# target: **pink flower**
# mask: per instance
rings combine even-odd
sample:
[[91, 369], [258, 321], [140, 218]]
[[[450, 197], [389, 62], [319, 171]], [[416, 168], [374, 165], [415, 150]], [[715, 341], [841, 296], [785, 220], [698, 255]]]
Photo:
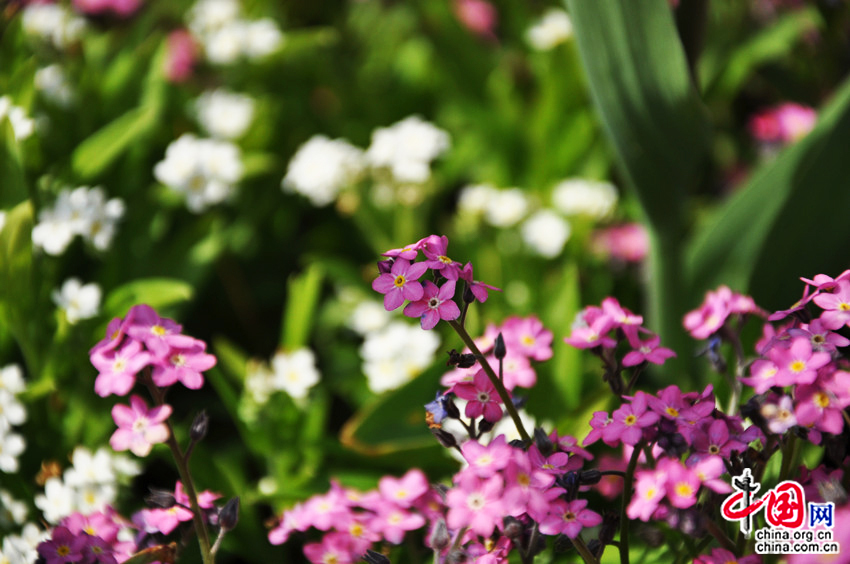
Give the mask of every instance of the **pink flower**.
[[113, 393], [120, 396], [127, 395], [135, 383], [136, 374], [151, 362], [151, 355], [147, 351], [143, 351], [141, 343], [134, 341], [129, 341], [119, 349], [104, 347], [99, 348], [91, 355], [91, 363], [99, 370], [99, 374], [95, 381], [95, 391], [100, 397], [105, 397]]
[[388, 476], [384, 476], [379, 481], [378, 488], [385, 501], [395, 504], [402, 508], [409, 508], [418, 499], [426, 493], [430, 487], [426, 477], [422, 471], [417, 469], [412, 469], [405, 474], [402, 478], [398, 479]]
[[593, 348], [601, 346], [604, 348], [612, 348], [616, 347], [617, 341], [607, 335], [608, 331], [612, 329], [614, 323], [613, 320], [606, 316], [600, 316], [594, 321], [587, 325], [574, 326], [569, 337], [564, 338], [564, 342], [578, 348], [582, 349]]
[[109, 12], [122, 17], [127, 17], [136, 11], [141, 4], [141, 0], [73, 0], [74, 8], [83, 13], [91, 15], [103, 14]]
[[459, 274], [460, 279], [464, 280], [467, 284], [475, 299], [481, 303], [487, 302], [488, 294], [488, 290], [502, 291], [498, 288], [473, 279], [473, 269], [472, 265], [469, 261]]
[[329, 563], [342, 564], [351, 564], [359, 559], [360, 554], [353, 553], [353, 548], [350, 536], [347, 533], [335, 532], [324, 536], [321, 543], [314, 543], [306, 544], [303, 549], [305, 555], [310, 562], [316, 564], [325, 564]]
[[732, 491], [731, 486], [719, 478], [726, 471], [723, 459], [719, 456], [708, 456], [700, 460], [690, 467], [697, 477], [701, 484], [718, 493], [728, 493]]
[[149, 351], [157, 357], [161, 358], [167, 355], [171, 347], [188, 347], [193, 345], [196, 339], [179, 333], [183, 328], [172, 320], [160, 317], [152, 307], [143, 304], [134, 306], [129, 312], [125, 321], [127, 325], [126, 333], [133, 339], [143, 342]]
[[700, 485], [700, 481], [697, 475], [693, 470], [686, 467], [677, 459], [667, 458], [663, 458], [657, 462], [657, 471], [666, 475], [666, 490], [668, 499], [673, 506], [678, 508], [683, 509], [693, 506], [696, 502], [696, 496]]
[[418, 242], [427, 259], [424, 264], [429, 268], [433, 270], [439, 271], [442, 276], [450, 280], [458, 280], [462, 266], [459, 262], [453, 260], [447, 256], [448, 237], [444, 236], [431, 235]]
[[587, 500], [579, 499], [567, 502], [560, 498], [553, 501], [550, 507], [550, 513], [539, 525], [541, 533], [549, 535], [563, 534], [570, 538], [576, 538], [584, 527], [592, 527], [598, 525], [602, 522], [602, 516], [586, 508]]
[[793, 339], [789, 348], [773, 347], [768, 353], [770, 360], [777, 366], [778, 370], [775, 379], [775, 385], [786, 386], [794, 384], [810, 384], [815, 381], [818, 369], [828, 364], [831, 360], [829, 353], [823, 351], [813, 352], [811, 341], [804, 337], [798, 337]]
[[832, 330], [839, 329], [850, 321], [850, 281], [843, 279], [838, 282], [838, 286], [837, 290], [830, 293], [820, 293], [813, 297], [814, 303], [826, 311], [819, 316], [825, 328]]
[[740, 452], [746, 450], [747, 444], [731, 436], [726, 422], [718, 419], [713, 421], [708, 425], [695, 430], [692, 439], [692, 443], [695, 451], [701, 453], [706, 453], [712, 455], [719, 455], [725, 458], [729, 458], [733, 450]]
[[485, 0], [455, 0], [453, 4], [453, 9], [456, 16], [461, 23], [470, 31], [478, 35], [488, 38], [495, 38], [493, 31], [498, 21], [498, 15], [494, 6]]
[[446, 503], [448, 507], [447, 524], [450, 529], [458, 530], [463, 527], [467, 527], [476, 534], [486, 537], [491, 535], [504, 516], [504, 511], [502, 502], [503, 482], [502, 476], [498, 474], [486, 479], [481, 479], [471, 472], [461, 472], [456, 477], [456, 485], [447, 492]]
[[165, 63], [165, 72], [169, 81], [176, 83], [180, 83], [189, 79], [192, 75], [198, 56], [199, 49], [192, 35], [186, 30], [181, 29], [171, 32], [167, 39], [167, 55]]
[[776, 107], [765, 110], [755, 115], [750, 119], [749, 128], [753, 137], [762, 142], [787, 144], [798, 140], [805, 136], [812, 130], [817, 119], [817, 113], [813, 108], [793, 103], [785, 103]]
[[666, 494], [666, 475], [662, 472], [654, 470], [645, 470], [636, 472], [635, 477], [636, 481], [635, 490], [627, 509], [627, 516], [631, 519], [639, 519], [643, 521], [648, 522], [655, 511]]
[[170, 350], [165, 358], [153, 365], [152, 378], [156, 385], [162, 387], [169, 386], [179, 381], [189, 389], [199, 389], [203, 384], [203, 377], [200, 373], [213, 367], [216, 363], [216, 357], [205, 352], [206, 344], [202, 341], [189, 338], [192, 342], [187, 346], [175, 347]]
[[485, 420], [492, 422], [499, 421], [502, 417], [501, 399], [486, 373], [481, 369], [475, 375], [472, 382], [463, 382], [455, 385], [452, 391], [460, 398], [468, 400], [465, 410], [465, 416], [473, 418], [483, 415]]
[[836, 404], [834, 395], [816, 385], [803, 385], [796, 388], [796, 405], [795, 414], [798, 424], [836, 435], [840, 435], [844, 427], [844, 421], [841, 408]]
[[645, 259], [649, 250], [649, 238], [646, 230], [641, 224], [631, 223], [599, 230], [594, 233], [591, 240], [591, 248], [597, 253], [622, 261], [636, 263]]
[[425, 518], [420, 514], [411, 512], [394, 504], [388, 503], [378, 506], [376, 516], [369, 523], [370, 528], [376, 531], [385, 539], [394, 544], [400, 544], [402, 541], [406, 532], [418, 529], [422, 527], [426, 524]]
[[384, 295], [384, 306], [387, 311], [392, 311], [402, 305], [405, 300], [416, 301], [423, 297], [423, 286], [416, 280], [424, 274], [428, 267], [422, 262], [412, 264], [407, 260], [399, 258], [395, 260], [389, 273], [384, 273], [378, 276], [372, 283], [372, 289]]
[[53, 531], [50, 539], [39, 544], [37, 548], [38, 554], [45, 559], [47, 564], [63, 564], [69, 562], [79, 562], [83, 557], [82, 552], [86, 545], [86, 535], [82, 534], [76, 535], [67, 528], [62, 526], [58, 526]]
[[715, 292], [709, 291], [701, 307], [686, 314], [683, 321], [683, 325], [695, 339], [706, 339], [722, 327], [729, 315], [736, 314], [752, 314], [764, 315], [763, 311], [757, 306], [751, 297], [735, 293], [726, 286], [721, 286]]
[[[193, 517], [192, 512], [187, 508], [190, 504], [189, 499], [183, 488], [182, 483], [178, 481], [175, 486], [174, 494], [175, 504], [169, 508], [145, 509], [139, 512], [141, 523], [145, 531], [149, 533], [159, 532], [166, 535], [170, 534], [181, 522], [191, 521]], [[213, 509], [215, 500], [222, 496], [207, 490], [197, 493], [198, 506], [203, 509]]]
[[794, 413], [793, 401], [790, 396], [784, 395], [774, 402], [768, 401], [761, 407], [760, 412], [763, 417], [767, 420], [769, 430], [774, 433], [780, 434], [797, 425], [797, 419]]
[[467, 441], [462, 445], [461, 450], [462, 455], [469, 465], [469, 469], [481, 478], [487, 478], [504, 469], [513, 456], [514, 449], [506, 444], [506, 440], [504, 435], [499, 435], [498, 437], [485, 446], [474, 440]]
[[552, 332], [546, 329], [540, 320], [534, 316], [520, 318], [515, 316], [507, 319], [502, 326], [502, 332], [508, 352], [517, 353], [535, 360], [542, 361], [550, 359], [553, 354], [551, 346], [553, 338]]
[[778, 367], [772, 362], [768, 360], [756, 360], [750, 367], [750, 377], [741, 378], [742, 382], [754, 388], [756, 393], [760, 394], [765, 392], [772, 387], [776, 385], [776, 376], [779, 371]]
[[136, 456], [145, 457], [150, 451], [153, 444], [165, 442], [169, 436], [169, 431], [165, 421], [172, 414], [172, 408], [168, 405], [161, 405], [149, 410], [147, 405], [143, 399], [134, 394], [130, 398], [130, 407], [116, 403], [112, 410], [112, 416], [118, 428], [113, 434], [110, 440], [110, 444], [115, 451], [131, 450]]
[[630, 404], [625, 404], [611, 414], [613, 420], [603, 431], [603, 440], [608, 444], [617, 444], [620, 440], [624, 443], [634, 446], [641, 439], [643, 428], [654, 425], [659, 419], [658, 414], [647, 410], [647, 394], [638, 391]]
[[404, 310], [404, 314], [409, 317], [418, 317], [422, 328], [428, 330], [434, 328], [440, 320], [454, 320], [460, 316], [460, 311], [453, 299], [455, 291], [455, 280], [449, 280], [438, 288], [432, 281], [425, 281], [421, 299], [409, 303]]
[[656, 335], [645, 342], [635, 339], [636, 342], [631, 344], [638, 350], [633, 350], [626, 354], [622, 362], [623, 366], [629, 367], [638, 365], [644, 362], [649, 362], [658, 365], [662, 365], [669, 358], [677, 356], [672, 350], [664, 347], [660, 347], [660, 337]]

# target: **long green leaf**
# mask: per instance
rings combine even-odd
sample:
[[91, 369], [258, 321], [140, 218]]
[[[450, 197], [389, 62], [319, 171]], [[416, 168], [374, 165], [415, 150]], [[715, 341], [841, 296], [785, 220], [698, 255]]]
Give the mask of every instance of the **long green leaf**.
[[14, 136], [14, 132], [8, 119], [0, 119], [0, 180], [0, 209], [19, 203], [27, 198], [27, 190], [20, 149]]
[[189, 300], [193, 294], [192, 286], [181, 280], [166, 278], [146, 278], [134, 280], [115, 289], [107, 296], [103, 307], [104, 313], [113, 316], [124, 316], [129, 308], [137, 304], [145, 303], [156, 309], [169, 306]]
[[114, 120], [84, 140], [75, 150], [72, 156], [72, 166], [76, 174], [82, 179], [87, 180], [95, 177], [119, 157], [142, 135], [156, 125], [156, 112], [151, 108], [138, 107], [131, 110]]
[[288, 289], [286, 307], [283, 318], [283, 325], [282, 344], [286, 350], [294, 350], [305, 346], [313, 323], [323, 276], [321, 267], [315, 263], [310, 265], [304, 273], [299, 276], [291, 278], [288, 284]]
[[776, 308], [794, 301], [801, 292], [798, 276], [811, 276], [819, 272], [837, 274], [848, 265], [846, 249], [850, 241], [850, 223], [842, 212], [850, 207], [850, 190], [846, 190], [848, 151], [850, 145], [850, 79], [836, 94], [829, 106], [822, 111], [818, 124], [813, 132], [753, 174], [751, 180], [718, 211], [713, 220], [695, 238], [688, 255], [689, 279], [693, 291], [699, 293], [724, 283], [740, 291], [751, 291], [764, 307]]

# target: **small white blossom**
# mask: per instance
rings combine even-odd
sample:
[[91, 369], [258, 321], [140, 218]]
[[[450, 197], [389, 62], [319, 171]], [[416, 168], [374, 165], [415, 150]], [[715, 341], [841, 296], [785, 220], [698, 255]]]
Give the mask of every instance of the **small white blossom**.
[[223, 201], [233, 192], [234, 186], [241, 178], [243, 170], [239, 148], [229, 142], [210, 139], [200, 139], [191, 134], [184, 134], [168, 146], [164, 160], [157, 163], [154, 169], [154, 175], [160, 182], [185, 196], [187, 206], [193, 213], [201, 213], [209, 206]]
[[8, 473], [13, 473], [17, 472], [19, 467], [18, 458], [25, 449], [25, 442], [22, 436], [9, 432], [4, 433], [0, 431], [0, 471]]
[[267, 364], [254, 361], [249, 363], [246, 371], [245, 384], [245, 388], [251, 398], [256, 404], [261, 405], [266, 404], [271, 396], [277, 389], [275, 379], [275, 374]]
[[28, 512], [27, 504], [22, 501], [15, 499], [8, 491], [0, 489], [0, 525], [7, 524], [21, 525], [25, 523]]
[[10, 391], [0, 388], [0, 433], [8, 430], [14, 425], [21, 425], [26, 419], [26, 411], [24, 407]]
[[187, 13], [189, 29], [197, 36], [202, 36], [221, 27], [238, 18], [240, 14], [240, 6], [238, 0], [198, 0]]
[[596, 219], [603, 219], [612, 213], [616, 205], [618, 198], [616, 189], [611, 183], [577, 178], [563, 181], [554, 187], [552, 197], [554, 206], [562, 213], [568, 216], [573, 215], [584, 215]]
[[247, 34], [248, 30], [242, 21], [237, 20], [208, 33], [202, 37], [205, 52], [208, 60], [212, 63], [220, 65], [225, 65], [233, 63], [242, 55], [244, 46], [247, 42]]
[[75, 510], [85, 515], [95, 512], [102, 511], [106, 506], [111, 505], [115, 502], [117, 495], [117, 487], [113, 484], [104, 484], [88, 483], [75, 488], [75, 496], [74, 500]]
[[512, 189], [499, 190], [492, 194], [487, 203], [485, 214], [486, 221], [495, 227], [507, 228], [516, 224], [526, 215], [529, 205], [528, 199], [524, 192], [518, 188], [510, 188]]
[[377, 332], [368, 333], [360, 351], [363, 362], [363, 371], [367, 378], [367, 384], [373, 392], [378, 393], [397, 388], [404, 384], [419, 374], [432, 363], [439, 344], [439, 337], [432, 331], [422, 331], [419, 327], [396, 320]]
[[558, 9], [551, 9], [544, 14], [542, 18], [529, 29], [526, 36], [527, 40], [532, 47], [542, 51], [551, 49], [569, 39], [573, 34], [573, 26], [568, 14], [564, 10]]
[[85, 447], [79, 446], [74, 449], [71, 457], [72, 467], [65, 470], [64, 475], [65, 484], [76, 487], [88, 484], [111, 484], [115, 482], [115, 474], [112, 463], [112, 456], [106, 448], [100, 448], [93, 454]]
[[363, 152], [343, 139], [332, 140], [323, 135], [315, 135], [299, 148], [288, 165], [287, 173], [282, 181], [282, 187], [285, 192], [295, 192], [307, 197], [314, 206], [321, 207], [333, 202], [343, 188], [356, 180], [363, 168]]
[[449, 134], [417, 116], [411, 116], [389, 127], [376, 129], [372, 135], [372, 142], [365, 155], [368, 162], [374, 167], [389, 169], [395, 179], [400, 182], [423, 183], [430, 178], [430, 163], [448, 149], [450, 143]]
[[315, 356], [311, 350], [303, 348], [290, 353], [280, 352], [275, 354], [271, 361], [274, 374], [274, 381], [276, 389], [284, 391], [297, 401], [305, 399], [309, 391], [321, 378], [315, 364]]
[[[39, 556], [37, 550], [37, 546], [50, 538], [50, 531], [41, 529], [39, 526], [33, 523], [26, 523], [23, 528], [20, 535], [9, 535], [4, 538], [3, 545], [3, 553], [8, 559], [8, 564], [31, 564], [35, 563]], [[2, 557], [0, 557], [0, 563], [4, 562]]]
[[0, 391], [5, 390], [13, 395], [17, 395], [25, 389], [25, 385], [23, 377], [23, 373], [19, 365], [15, 364], [11, 364], [4, 367], [0, 368]]
[[460, 192], [458, 202], [458, 209], [459, 213], [467, 213], [473, 215], [479, 215], [485, 213], [489, 202], [498, 192], [497, 188], [489, 184], [467, 185]]
[[540, 210], [534, 214], [523, 223], [521, 230], [523, 239], [528, 246], [538, 254], [547, 258], [554, 258], [560, 254], [571, 233], [570, 224], [558, 214], [550, 210]]
[[357, 333], [364, 336], [369, 333], [378, 331], [387, 325], [390, 319], [390, 315], [381, 303], [371, 300], [364, 300], [358, 304], [350, 316], [348, 322], [348, 326]]
[[101, 298], [101, 289], [96, 283], [82, 284], [78, 278], [70, 278], [64, 282], [60, 291], [53, 291], [52, 299], [60, 309], [64, 310], [69, 323], [74, 324], [83, 319], [88, 319], [96, 316], [99, 310]]
[[283, 44], [284, 36], [274, 21], [268, 18], [256, 20], [241, 19], [239, 3], [231, 0], [200, 0], [188, 11], [188, 25], [193, 34], [202, 44], [208, 60], [215, 64], [231, 64], [242, 58], [251, 60], [264, 57], [276, 51]]
[[279, 49], [284, 42], [284, 36], [274, 21], [268, 18], [258, 19], [247, 23], [247, 29], [246, 40], [243, 46], [243, 52], [250, 59], [257, 59], [270, 55]]
[[58, 64], [52, 64], [36, 71], [34, 78], [34, 84], [37, 90], [39, 90], [46, 99], [60, 106], [65, 107], [69, 106], [72, 102], [74, 97], [74, 93], [70, 83], [62, 67]]
[[67, 188], [60, 191], [53, 206], [44, 208], [39, 214], [39, 221], [33, 229], [32, 235], [33, 243], [51, 255], [60, 255], [78, 234], [100, 251], [107, 250], [117, 229], [117, 224], [123, 215], [125, 207], [123, 201], [117, 198], [107, 200], [105, 193], [101, 187], [90, 188], [85, 185], [72, 190]]
[[67, 485], [59, 478], [54, 477], [48, 479], [45, 484], [45, 493], [36, 495], [34, 501], [35, 505], [42, 511], [44, 519], [48, 522], [55, 525], [63, 518], [73, 513], [75, 506], [75, 494], [74, 489]]
[[195, 102], [195, 109], [201, 126], [213, 137], [223, 139], [237, 139], [245, 132], [251, 123], [254, 113], [254, 102], [251, 97], [240, 94], [232, 93], [223, 89], [216, 89], [202, 94]]
[[0, 123], [6, 117], [11, 124], [15, 139], [19, 141], [27, 138], [32, 135], [35, 129], [35, 121], [27, 117], [23, 108], [13, 105], [11, 99], [7, 96], [0, 96]]
[[28, 34], [50, 42], [58, 49], [62, 50], [80, 38], [85, 28], [85, 20], [73, 14], [64, 4], [44, 3], [30, 3], [25, 6], [22, 16], [22, 29]]

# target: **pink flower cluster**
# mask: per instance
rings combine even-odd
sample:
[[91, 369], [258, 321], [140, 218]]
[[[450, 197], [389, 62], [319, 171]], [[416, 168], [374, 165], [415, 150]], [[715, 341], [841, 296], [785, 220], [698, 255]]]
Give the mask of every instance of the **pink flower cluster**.
[[[765, 394], [760, 411], [770, 431], [780, 434], [797, 425], [809, 429], [809, 438], [816, 443], [820, 443], [821, 433], [840, 434], [844, 428], [843, 410], [850, 405], [850, 368], [840, 349], [850, 345], [850, 340], [835, 331], [850, 325], [850, 270], [835, 278], [820, 274], [811, 279], [803, 279], [806, 284], [802, 298], [789, 309], [773, 313], [768, 319], [775, 321], [792, 319], [777, 328], [765, 325], [763, 338], [756, 345], [761, 357], [750, 365], [749, 376], [742, 378], [742, 382], [754, 388], [756, 394]], [[820, 309], [819, 317], [814, 317], [807, 308], [810, 303]]]
[[[599, 347], [603, 349], [615, 349], [623, 335], [631, 349], [623, 358], [622, 365], [628, 367], [635, 366], [645, 362], [661, 365], [676, 354], [671, 350], [660, 346], [660, 337], [642, 326], [643, 318], [622, 307], [614, 297], [604, 298], [601, 307], [588, 306], [578, 315], [570, 336], [565, 338], [565, 342], [577, 348], [592, 349]], [[641, 334], [647, 335], [647, 339], [641, 339]]]
[[[137, 375], [143, 370], [149, 371], [151, 382], [158, 387], [167, 387], [179, 382], [191, 389], [199, 389], [203, 384], [202, 372], [215, 365], [217, 359], [206, 351], [206, 343], [180, 333], [182, 327], [170, 319], [162, 318], [148, 305], [136, 305], [131, 308], [124, 319], [116, 318], [109, 323], [105, 337], [89, 351], [91, 362], [99, 371], [94, 387], [97, 394], [103, 397], [113, 394], [122, 396], [128, 394], [136, 383]], [[147, 456], [153, 444], [163, 442], [169, 437], [165, 422], [171, 413], [171, 407], [165, 404], [149, 408], [139, 396], [133, 395], [130, 399], [130, 405], [116, 405], [111, 412], [118, 428], [109, 442], [115, 450], [130, 450], [138, 456]]]
[[85, 516], [79, 513], [74, 513], [63, 519], [53, 530], [49, 539], [38, 544], [37, 551], [47, 564], [63, 564], [69, 562], [75, 562], [79, 564], [114, 564], [125, 560], [136, 551], [136, 544], [131, 541], [119, 541], [118, 537], [121, 530], [131, 528], [132, 524], [118, 514], [110, 507], [101, 512], [96, 512]]
[[[463, 281], [475, 299], [481, 302], [487, 301], [488, 290], [499, 290], [491, 286], [474, 280], [471, 262], [464, 265], [447, 257], [448, 238], [444, 236], [430, 235], [411, 245], [383, 253], [388, 259], [379, 263], [381, 274], [372, 282], [372, 289], [384, 295], [384, 306], [387, 311], [395, 310], [408, 301], [403, 313], [410, 317], [419, 318], [423, 329], [433, 329], [440, 320], [453, 320], [460, 317], [460, 310], [454, 299], [458, 280]], [[428, 270], [433, 274], [434, 281], [418, 282]], [[424, 261], [415, 262], [421, 251], [424, 256]]]
[[751, 117], [748, 125], [751, 135], [760, 142], [772, 144], [788, 144], [796, 141], [806, 136], [813, 128], [817, 119], [817, 113], [813, 108], [794, 103], [785, 103], [775, 107], [764, 110]]
[[708, 292], [702, 305], [697, 309], [686, 314], [683, 322], [684, 326], [695, 339], [707, 339], [722, 329], [731, 316], [743, 316], [751, 314], [766, 317], [766, 313], [756, 305], [751, 297], [736, 293], [724, 285], [714, 291]]
[[453, 477], [452, 484], [444, 495], [430, 485], [421, 470], [411, 470], [401, 478], [384, 477], [379, 482], [377, 490], [363, 493], [333, 483], [329, 492], [315, 496], [283, 513], [280, 523], [268, 534], [271, 544], [283, 544], [294, 533], [314, 528], [324, 532], [321, 542], [305, 544], [304, 552], [310, 562], [354, 563], [379, 540], [400, 544], [407, 532], [429, 526], [432, 547], [445, 559], [451, 551], [456, 556], [464, 555], [480, 563], [505, 564], [514, 545], [511, 539], [503, 535], [506, 518], [513, 518], [520, 526], [530, 528], [536, 521], [542, 534], [576, 537], [583, 528], [599, 525], [602, 520], [600, 515], [586, 508], [587, 503], [556, 483], [556, 478], [572, 472], [575, 476], [590, 454], [576, 446], [573, 437], [559, 437], [553, 433], [550, 437], [552, 449], [544, 454], [535, 444], [526, 451], [508, 444], [502, 434], [486, 446], [472, 439], [463, 444], [461, 452], [468, 465]]

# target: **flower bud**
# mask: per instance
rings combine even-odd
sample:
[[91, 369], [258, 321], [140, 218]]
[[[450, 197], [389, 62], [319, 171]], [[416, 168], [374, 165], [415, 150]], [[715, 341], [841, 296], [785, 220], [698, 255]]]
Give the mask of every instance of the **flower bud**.
[[451, 541], [451, 537], [444, 519], [438, 519], [433, 528], [427, 540], [428, 546], [435, 550], [441, 551], [447, 547], [448, 547]]
[[494, 346], [494, 355], [497, 359], [501, 360], [505, 358], [506, 354], [506, 346], [501, 331], [495, 339]]
[[600, 481], [601, 477], [601, 472], [597, 469], [593, 469], [589, 470], [580, 472], [579, 477], [579, 483], [582, 485], [592, 485], [596, 484]]
[[464, 304], [470, 304], [474, 302], [476, 298], [475, 298], [474, 294], [471, 289], [471, 285], [467, 283], [464, 286], [462, 297]]
[[478, 427], [480, 433], [486, 433], [492, 430], [496, 423], [483, 419], [479, 423]]
[[505, 537], [516, 543], [523, 533], [525, 528], [521, 522], [514, 517], [508, 516], [503, 519], [504, 526], [503, 533]]
[[549, 437], [541, 427], [535, 427], [533, 435], [534, 441], [539, 450], [544, 456], [548, 456], [552, 454], [554, 445]]
[[382, 260], [377, 262], [377, 266], [380, 274], [386, 274], [391, 273], [391, 269], [394, 261], [391, 257], [390, 259]]
[[218, 520], [222, 531], [229, 531], [235, 528], [238, 522], [240, 503], [240, 498], [238, 497], [231, 498], [222, 508], [219, 512]]
[[190, 430], [190, 438], [193, 443], [198, 442], [206, 436], [209, 423], [209, 418], [204, 409], [197, 414], [197, 415], [193, 421]]
[[144, 498], [145, 501], [149, 506], [159, 508], [171, 508], [175, 503], [175, 498], [173, 492], [157, 488], [152, 487], [149, 488], [150, 494]]
[[380, 553], [374, 551], [370, 549], [360, 558], [368, 564], [392, 564], [388, 557]]
[[450, 433], [441, 429], [437, 428], [430, 428], [431, 432], [440, 443], [443, 446], [447, 448], [453, 448], [457, 447], [457, 442], [454, 436]]

